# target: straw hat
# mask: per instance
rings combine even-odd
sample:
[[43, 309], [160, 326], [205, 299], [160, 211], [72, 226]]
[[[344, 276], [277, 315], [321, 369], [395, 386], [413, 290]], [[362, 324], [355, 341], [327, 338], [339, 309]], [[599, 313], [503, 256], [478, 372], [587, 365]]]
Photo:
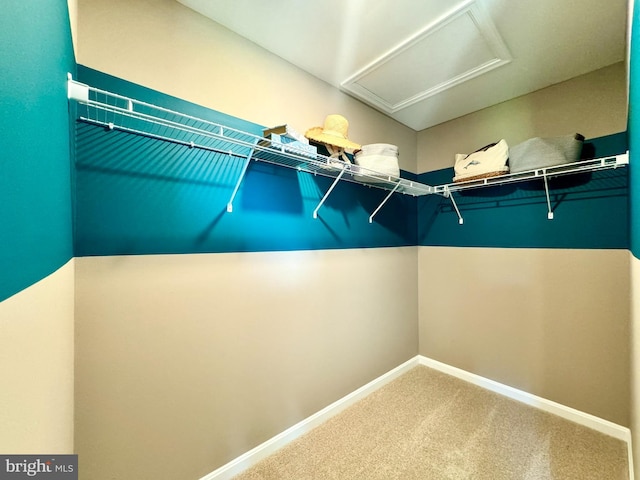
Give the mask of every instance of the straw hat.
[[349, 123], [345, 117], [336, 114], [332, 114], [326, 116], [323, 127], [316, 127], [306, 130], [305, 137], [311, 140], [338, 147], [353, 150], [361, 149], [360, 145], [348, 140], [347, 136]]

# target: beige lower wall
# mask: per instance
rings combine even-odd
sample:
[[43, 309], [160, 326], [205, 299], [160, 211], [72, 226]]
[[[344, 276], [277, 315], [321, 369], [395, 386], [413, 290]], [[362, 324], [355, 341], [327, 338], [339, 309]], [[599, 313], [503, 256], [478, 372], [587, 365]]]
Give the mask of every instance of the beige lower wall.
[[532, 137], [550, 137], [580, 133], [588, 139], [626, 131], [627, 123], [626, 69], [623, 61], [604, 68], [479, 111], [419, 132], [417, 142], [418, 154], [417, 165], [419, 173], [453, 167], [455, 153], [470, 153], [483, 146], [504, 138], [511, 147]]
[[588, 250], [419, 247], [419, 328], [420, 354], [625, 426], [630, 426], [630, 395], [629, 252], [625, 250]]
[[73, 45], [74, 47], [74, 51], [77, 56], [78, 48], [78, 36], [77, 32], [78, 28], [78, 0], [67, 0], [67, 4], [69, 15], [70, 25]]
[[[418, 280], [418, 249], [386, 249], [258, 254], [85, 258], [77, 259], [77, 443], [83, 464], [93, 479], [110, 478], [100, 470], [108, 461], [116, 478], [197, 478], [417, 353], [418, 317], [420, 353], [627, 426], [629, 422], [629, 297], [628, 258], [618, 251], [466, 249], [421, 247]], [[465, 153], [501, 137], [513, 144], [534, 136], [556, 136], [576, 131], [593, 138], [626, 130], [625, 67], [620, 63], [420, 132], [410, 130], [172, 0], [78, 0], [78, 63], [265, 126], [286, 123], [301, 131], [321, 123], [327, 113], [342, 113], [351, 121], [349, 138], [360, 143], [386, 142], [400, 145], [400, 167], [415, 173], [451, 167], [454, 153]]]
[[5, 454], [74, 454], [73, 427], [74, 413], [74, 261], [72, 260], [44, 279], [0, 303], [0, 376], [2, 383], [0, 390], [0, 453]]
[[82, 460], [83, 476], [96, 480], [117, 478], [162, 479], [199, 478], [418, 354], [417, 327], [417, 247], [258, 253], [76, 258], [76, 449]]
[[225, 28], [173, 0], [79, 0], [79, 43], [78, 62], [89, 67], [234, 116], [266, 126], [288, 124], [301, 133], [312, 127], [322, 125], [326, 114], [340, 113], [350, 121], [349, 138], [359, 144], [390, 143], [399, 146], [401, 168], [416, 173], [416, 132], [369, 107]]

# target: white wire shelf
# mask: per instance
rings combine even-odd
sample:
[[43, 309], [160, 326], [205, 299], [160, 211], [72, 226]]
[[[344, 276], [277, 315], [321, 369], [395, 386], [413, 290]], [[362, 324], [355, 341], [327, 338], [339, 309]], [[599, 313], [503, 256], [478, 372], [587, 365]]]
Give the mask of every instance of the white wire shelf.
[[551, 206], [548, 179], [573, 174], [603, 170], [614, 169], [625, 166], [629, 164], [629, 154], [627, 153], [599, 158], [582, 160], [577, 162], [530, 170], [498, 176], [434, 186], [434, 193], [449, 197], [458, 216], [459, 224], [463, 224], [464, 222], [452, 193], [466, 190], [492, 186], [496, 186], [539, 179], [543, 180], [544, 184], [547, 204], [547, 218], [551, 220], [554, 216]]
[[289, 145], [272, 142], [266, 138], [117, 94], [92, 87], [73, 80], [69, 74], [68, 85], [68, 99], [78, 102], [77, 120], [90, 124], [178, 144], [244, 159], [245, 163], [227, 206], [227, 212], [233, 212], [233, 202], [251, 160], [264, 162], [335, 179], [312, 215], [317, 218], [318, 211], [339, 181], [347, 181], [389, 191], [387, 196], [369, 218], [369, 223], [394, 192], [415, 196], [421, 196], [435, 193], [433, 187], [398, 177], [381, 175], [375, 171], [341, 161], [319, 154], [312, 154]]
[[452, 193], [473, 189], [541, 179], [544, 183], [548, 209], [547, 218], [553, 219], [547, 179], [571, 174], [616, 168], [629, 165], [628, 153], [494, 177], [432, 186], [394, 176], [382, 176], [375, 171], [318, 154], [298, 149], [294, 146], [274, 142], [263, 137], [117, 94], [102, 90], [74, 81], [69, 74], [68, 83], [68, 98], [78, 103], [77, 119], [83, 122], [164, 141], [223, 154], [244, 160], [243, 167], [227, 205], [227, 212], [233, 212], [233, 202], [251, 161], [259, 161], [335, 179], [313, 212], [313, 217], [317, 218], [318, 212], [339, 181], [347, 181], [385, 190], [389, 192], [368, 219], [371, 224], [374, 217], [394, 193], [416, 196], [437, 194], [450, 198], [461, 225], [464, 221]]
[[623, 154], [593, 159], [583, 160], [576, 162], [549, 167], [541, 168], [498, 176], [434, 186], [434, 193], [447, 196], [447, 193], [490, 186], [494, 186], [538, 179], [545, 177], [549, 178], [584, 172], [589, 172], [599, 170], [614, 169], [619, 167], [629, 165], [628, 152]]

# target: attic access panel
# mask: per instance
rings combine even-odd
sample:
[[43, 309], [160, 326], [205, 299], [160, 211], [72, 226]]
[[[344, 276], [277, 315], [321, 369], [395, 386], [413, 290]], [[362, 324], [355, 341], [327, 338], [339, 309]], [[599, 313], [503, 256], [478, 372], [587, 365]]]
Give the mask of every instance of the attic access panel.
[[[365, 67], [342, 83], [341, 88], [365, 102], [373, 105], [390, 114], [394, 113], [447, 89], [511, 62], [511, 55], [488, 15], [472, 0], [464, 4], [426, 27]], [[399, 75], [398, 72], [412, 72], [411, 75]]]

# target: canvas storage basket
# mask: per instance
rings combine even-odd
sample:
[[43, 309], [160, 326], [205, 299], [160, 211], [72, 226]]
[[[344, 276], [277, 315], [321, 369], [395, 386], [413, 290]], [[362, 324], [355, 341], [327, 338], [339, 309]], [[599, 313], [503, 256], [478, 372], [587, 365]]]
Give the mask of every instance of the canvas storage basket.
[[503, 138], [499, 142], [488, 145], [468, 155], [458, 154], [455, 157], [454, 172], [454, 182], [466, 181], [494, 176], [503, 175], [509, 172], [509, 168], [506, 164], [509, 156], [509, 148], [507, 143]]
[[375, 144], [364, 145], [354, 154], [354, 161], [356, 165], [363, 168], [358, 171], [363, 175], [358, 175], [358, 180], [363, 181], [375, 181], [377, 176], [383, 179], [390, 177], [400, 177], [400, 172], [398, 158], [398, 147], [395, 145], [379, 143]]
[[511, 148], [509, 158], [510, 170], [514, 173], [569, 163], [579, 161], [582, 150], [584, 139], [582, 135], [576, 133], [575, 135], [567, 135], [558, 137], [542, 138], [536, 137], [525, 141]]

